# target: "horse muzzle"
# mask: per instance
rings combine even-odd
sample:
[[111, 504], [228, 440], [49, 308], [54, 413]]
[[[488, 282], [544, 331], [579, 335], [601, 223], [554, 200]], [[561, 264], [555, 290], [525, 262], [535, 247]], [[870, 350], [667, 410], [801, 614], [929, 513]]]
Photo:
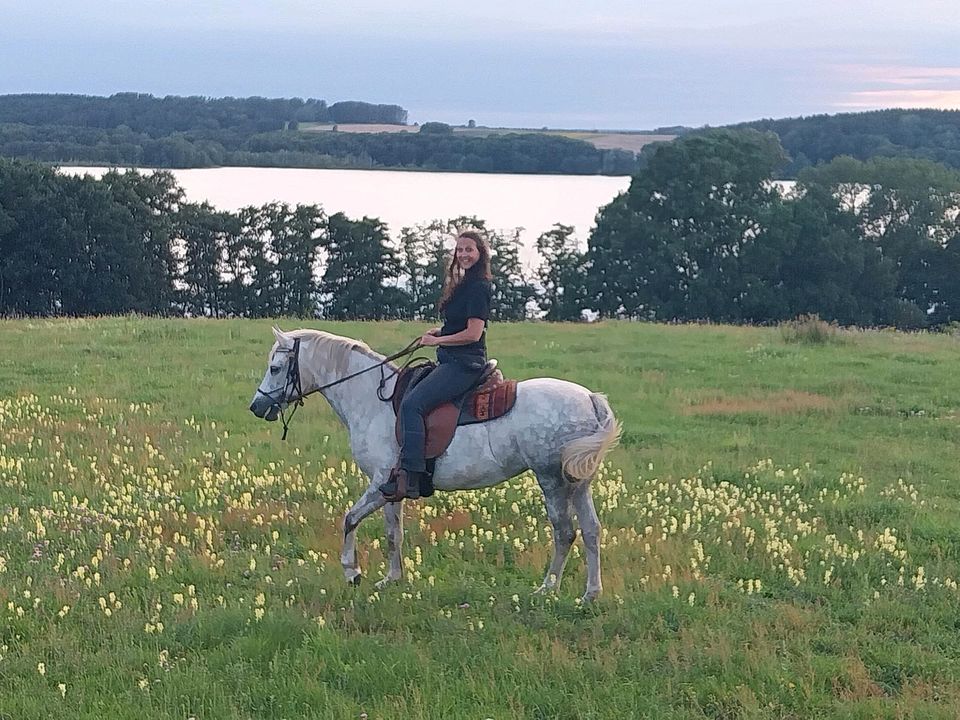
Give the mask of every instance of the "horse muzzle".
[[279, 416], [281, 408], [267, 398], [262, 398], [258, 397], [251, 404], [249, 408], [252, 413], [257, 417], [272, 422], [277, 420]]

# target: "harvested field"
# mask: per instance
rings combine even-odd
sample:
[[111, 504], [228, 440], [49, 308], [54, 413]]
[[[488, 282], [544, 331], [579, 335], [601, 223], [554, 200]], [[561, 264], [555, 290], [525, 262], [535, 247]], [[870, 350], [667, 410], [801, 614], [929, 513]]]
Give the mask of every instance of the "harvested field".
[[[645, 145], [657, 142], [668, 142], [674, 139], [675, 135], [661, 135], [638, 132], [617, 132], [551, 129], [492, 128], [480, 127], [474, 128], [455, 127], [453, 133], [482, 137], [498, 134], [537, 134], [556, 135], [589, 142], [599, 149], [622, 149], [638, 153]], [[330, 132], [335, 126], [338, 132], [357, 133], [390, 133], [419, 132], [419, 125], [367, 124], [301, 124], [300, 130], [306, 132]]]

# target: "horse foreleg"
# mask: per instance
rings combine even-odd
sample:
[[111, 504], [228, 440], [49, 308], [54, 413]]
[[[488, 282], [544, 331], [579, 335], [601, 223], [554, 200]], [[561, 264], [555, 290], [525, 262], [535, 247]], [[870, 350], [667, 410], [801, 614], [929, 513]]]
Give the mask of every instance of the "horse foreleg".
[[576, 535], [570, 504], [569, 484], [564, 478], [556, 478], [554, 482], [549, 484], [541, 482], [548, 516], [553, 528], [554, 540], [554, 554], [551, 564], [541, 585], [536, 592], [543, 593], [559, 589], [565, 564]]
[[576, 487], [573, 497], [573, 503], [575, 507], [586, 551], [587, 575], [586, 589], [582, 599], [585, 603], [594, 600], [600, 596], [602, 589], [600, 562], [600, 548], [601, 526], [594, 505], [589, 481], [583, 482]]
[[388, 574], [376, 583], [376, 587], [380, 589], [393, 582], [400, 580], [403, 574], [402, 556], [403, 522], [402, 502], [388, 503], [384, 506], [385, 525], [388, 551]]
[[362, 575], [357, 558], [356, 543], [356, 529], [362, 520], [386, 504], [386, 500], [380, 492], [379, 487], [383, 480], [378, 473], [361, 497], [344, 516], [343, 527], [343, 543], [341, 555], [341, 564], [347, 581], [355, 585], [359, 584]]

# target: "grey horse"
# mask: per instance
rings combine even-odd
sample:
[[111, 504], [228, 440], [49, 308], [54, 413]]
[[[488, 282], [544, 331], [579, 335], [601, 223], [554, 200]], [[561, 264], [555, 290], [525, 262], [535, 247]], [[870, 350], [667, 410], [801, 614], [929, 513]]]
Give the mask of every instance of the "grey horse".
[[[538, 378], [518, 382], [515, 408], [501, 418], [459, 428], [446, 452], [435, 461], [434, 484], [441, 491], [482, 488], [498, 484], [529, 469], [534, 472], [544, 497], [555, 545], [552, 560], [538, 593], [558, 589], [566, 560], [576, 536], [573, 515], [578, 519], [586, 552], [587, 580], [583, 601], [595, 600], [602, 591], [600, 560], [601, 528], [589, 486], [604, 456], [618, 442], [621, 427], [603, 394], [594, 393], [580, 385], [554, 378]], [[320, 391], [348, 430], [352, 454], [359, 468], [371, 479], [368, 488], [344, 516], [341, 562], [347, 581], [357, 583], [362, 575], [357, 558], [355, 530], [361, 521], [379, 509], [384, 508], [389, 562], [388, 574], [376, 584], [378, 588], [402, 578], [402, 503], [388, 503], [379, 490], [399, 456], [392, 406], [378, 397], [382, 366], [388, 377], [397, 367], [363, 342], [317, 330], [282, 331], [274, 327], [275, 340], [265, 374], [249, 408], [258, 417], [272, 421], [307, 394]], [[388, 378], [384, 389], [387, 396], [393, 391], [393, 377]]]

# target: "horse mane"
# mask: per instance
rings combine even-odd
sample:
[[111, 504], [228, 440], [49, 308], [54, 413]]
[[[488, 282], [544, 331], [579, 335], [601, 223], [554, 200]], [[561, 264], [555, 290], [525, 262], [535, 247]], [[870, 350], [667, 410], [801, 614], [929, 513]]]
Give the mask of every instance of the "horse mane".
[[338, 374], [345, 373], [348, 367], [350, 356], [355, 350], [374, 360], [379, 361], [383, 360], [383, 356], [372, 350], [365, 342], [319, 330], [311, 329], [300, 329], [285, 333], [286, 336], [303, 341], [311, 341], [314, 357], [322, 367], [334, 368]]

